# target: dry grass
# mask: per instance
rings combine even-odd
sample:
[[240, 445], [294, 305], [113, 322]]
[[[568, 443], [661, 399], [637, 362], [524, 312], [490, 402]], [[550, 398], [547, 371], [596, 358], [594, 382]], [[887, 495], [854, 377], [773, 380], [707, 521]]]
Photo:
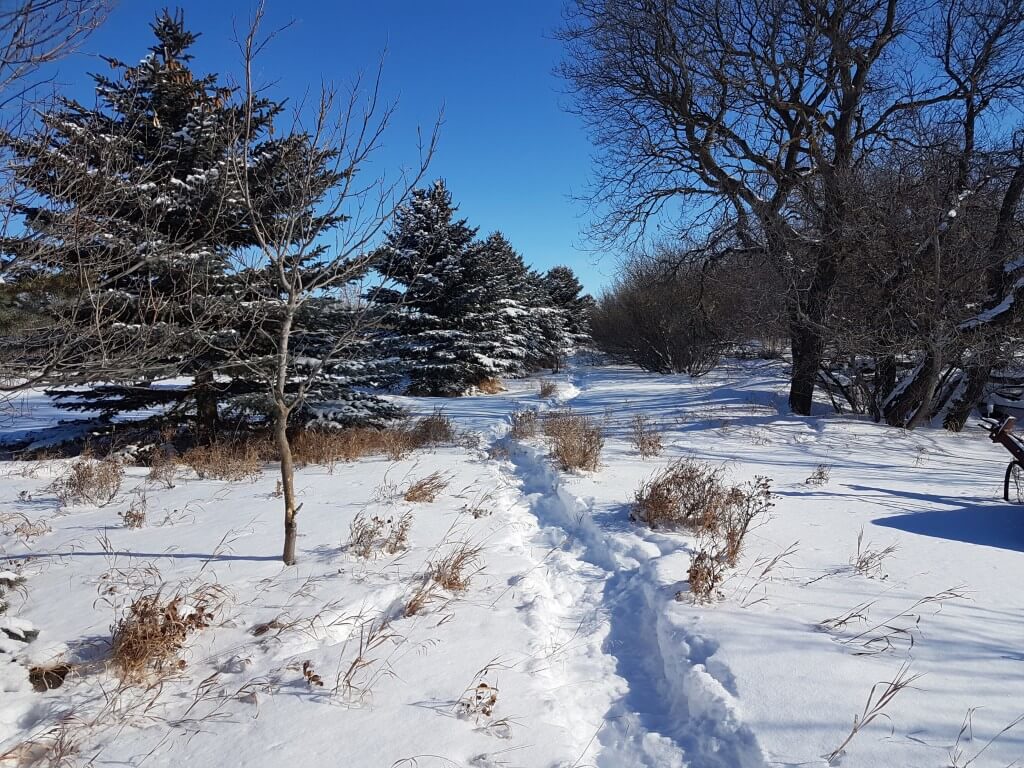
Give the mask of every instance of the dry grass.
[[438, 470], [426, 476], [411, 482], [403, 493], [403, 499], [408, 502], [421, 503], [429, 503], [434, 501], [440, 493], [446, 489], [450, 481], [448, 477]]
[[145, 525], [147, 512], [147, 498], [145, 493], [141, 491], [137, 491], [128, 508], [118, 513], [124, 527], [131, 529], [136, 529], [141, 528]]
[[499, 394], [505, 390], [500, 380], [492, 377], [483, 380], [476, 385], [476, 388], [482, 393], [490, 395]]
[[120, 490], [125, 472], [124, 465], [118, 457], [110, 456], [101, 460], [96, 460], [86, 453], [71, 463], [66, 473], [55, 481], [50, 487], [62, 504], [74, 504], [85, 503], [102, 507], [114, 500]]
[[468, 589], [473, 576], [483, 568], [480, 559], [482, 548], [466, 541], [458, 543], [447, 555], [429, 564], [419, 585], [406, 602], [403, 613], [406, 618], [422, 613], [428, 605], [439, 597], [439, 591], [443, 589], [449, 592], [462, 592]]
[[407, 618], [420, 614], [425, 610], [427, 606], [437, 598], [439, 589], [439, 585], [427, 574], [421, 581], [419, 586], [407, 600], [403, 610], [403, 616]]
[[520, 440], [534, 438], [537, 434], [539, 423], [539, 412], [535, 409], [523, 409], [515, 411], [511, 414], [511, 426], [509, 434], [514, 440]]
[[538, 383], [538, 394], [541, 399], [550, 399], [556, 397], [559, 391], [556, 383], [548, 379], [541, 379]]
[[443, 408], [435, 408], [429, 416], [418, 418], [412, 424], [412, 432], [415, 439], [416, 447], [425, 447], [434, 445], [454, 443], [457, 435], [453, 423], [445, 413]]
[[661, 434], [656, 424], [644, 414], [636, 414], [631, 421], [630, 430], [632, 443], [643, 459], [657, 456], [663, 451], [663, 446]]
[[363, 560], [375, 556], [379, 553], [396, 554], [407, 549], [409, 532], [413, 521], [413, 513], [406, 513], [397, 517], [382, 517], [374, 515], [368, 518], [359, 512], [350, 524], [350, 534], [346, 549]]
[[697, 531], [712, 529], [721, 514], [721, 508], [726, 502], [729, 491], [721, 481], [723, 470], [692, 459], [681, 459], [672, 463], [642, 483], [636, 493], [631, 518], [652, 528], [684, 528]]
[[185, 663], [179, 655], [190, 635], [209, 626], [214, 616], [210, 607], [214, 600], [217, 588], [203, 587], [186, 594], [177, 594], [168, 599], [158, 590], [140, 595], [133, 600], [126, 613], [112, 628], [111, 665], [124, 682], [140, 682], [152, 674], [185, 667]]
[[480, 556], [483, 548], [466, 542], [461, 542], [447, 555], [432, 565], [430, 569], [430, 575], [434, 582], [450, 592], [461, 592], [468, 589], [472, 576], [481, 571]]
[[870, 690], [869, 695], [862, 711], [859, 715], [855, 715], [851, 730], [842, 743], [825, 758], [829, 765], [835, 765], [847, 746], [863, 728], [879, 717], [887, 717], [885, 710], [896, 696], [904, 690], [910, 687], [921, 675], [911, 675], [909, 663], [903, 663], [893, 680], [875, 683]]
[[338, 673], [334, 693], [340, 693], [348, 703], [360, 703], [370, 694], [373, 683], [382, 673], [368, 674], [379, 660], [373, 656], [381, 651], [385, 645], [402, 639], [392, 630], [387, 620], [371, 620], [360, 624], [357, 651], [352, 661]]
[[366, 427], [354, 427], [336, 430], [322, 429], [311, 429], [301, 432], [292, 443], [293, 454], [297, 463], [328, 466], [332, 471], [338, 462], [349, 462], [375, 455], [385, 455], [392, 460], [401, 460], [416, 450], [435, 445], [453, 443], [457, 437], [454, 425], [441, 408], [437, 408], [429, 416], [408, 420], [386, 428]]
[[805, 484], [809, 486], [820, 487], [825, 485], [829, 482], [831, 469], [830, 465], [824, 464], [819, 464], [811, 475], [805, 480]]
[[149, 472], [147, 480], [156, 485], [169, 489], [175, 487], [175, 482], [177, 478], [178, 466], [172, 453], [158, 446], [149, 455]]
[[601, 449], [604, 443], [602, 427], [595, 419], [566, 410], [552, 412], [543, 419], [543, 429], [550, 442], [551, 454], [562, 471], [580, 470], [594, 471], [599, 467]]
[[32, 520], [22, 513], [14, 512], [0, 512], [0, 534], [13, 536], [27, 542], [34, 538], [50, 533], [53, 529], [43, 520]]
[[182, 453], [181, 461], [193, 470], [200, 479], [209, 479], [229, 481], [256, 480], [262, 472], [265, 458], [270, 451], [266, 442], [260, 443], [254, 439], [244, 441], [224, 441], [202, 446], [195, 446]]
[[863, 527], [858, 534], [856, 552], [850, 559], [850, 564], [856, 572], [868, 578], [877, 577], [885, 578], [882, 569], [882, 564], [886, 559], [897, 551], [898, 545], [894, 543], [880, 549], [870, 549], [870, 543], [865, 544], [863, 539], [864, 533]]

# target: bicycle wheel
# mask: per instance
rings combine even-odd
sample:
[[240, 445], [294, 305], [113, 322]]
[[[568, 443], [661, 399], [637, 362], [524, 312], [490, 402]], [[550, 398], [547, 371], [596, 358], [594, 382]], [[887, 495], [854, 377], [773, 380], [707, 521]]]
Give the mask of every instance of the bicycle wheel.
[[1018, 503], [1024, 503], [1024, 467], [1021, 463], [1014, 461], [1008, 466], [1004, 485], [1004, 497], [1006, 501]]

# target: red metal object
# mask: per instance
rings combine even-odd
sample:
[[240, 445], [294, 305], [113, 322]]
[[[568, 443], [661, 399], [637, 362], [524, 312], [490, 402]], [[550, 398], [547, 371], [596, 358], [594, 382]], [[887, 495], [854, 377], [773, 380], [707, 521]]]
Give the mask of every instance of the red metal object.
[[1006, 416], [1001, 420], [985, 419], [983, 425], [988, 430], [990, 439], [1004, 447], [1014, 458], [1007, 467], [1004, 479], [1004, 500], [1009, 501], [1009, 492], [1010, 480], [1013, 473], [1014, 467], [1019, 467], [1024, 473], [1024, 442], [1012, 432], [1017, 420], [1012, 416]]

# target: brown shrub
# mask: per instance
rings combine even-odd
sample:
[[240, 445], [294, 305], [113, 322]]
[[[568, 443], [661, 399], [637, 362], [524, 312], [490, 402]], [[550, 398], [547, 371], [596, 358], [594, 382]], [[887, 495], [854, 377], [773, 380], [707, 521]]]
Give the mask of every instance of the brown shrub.
[[558, 394], [558, 388], [556, 383], [548, 379], [541, 379], [538, 384], [538, 394], [541, 399], [550, 399], [554, 397]]
[[539, 412], [535, 409], [523, 409], [512, 412], [510, 419], [511, 421], [510, 436], [514, 439], [518, 440], [529, 439], [535, 437], [537, 433], [539, 418]]
[[556, 411], [545, 417], [543, 427], [545, 434], [550, 439], [551, 455], [563, 471], [578, 469], [593, 471], [598, 468], [604, 440], [602, 428], [598, 422], [586, 416], [574, 414], [570, 411]]
[[214, 616], [209, 607], [213, 593], [206, 588], [187, 595], [178, 594], [167, 600], [159, 591], [139, 596], [131, 604], [127, 613], [112, 627], [111, 664], [122, 679], [129, 682], [139, 682], [151, 674], [186, 666], [179, 654], [190, 635], [209, 626]]
[[483, 380], [477, 384], [477, 389], [482, 393], [490, 395], [497, 394], [505, 391], [500, 379], [491, 377]]
[[714, 528], [729, 491], [721, 482], [722, 469], [690, 459], [681, 459], [674, 462], [644, 482], [636, 492], [631, 518], [652, 528], [686, 528], [699, 531]]
[[806, 485], [818, 487], [826, 485], [829, 481], [830, 477], [831, 467], [826, 464], [818, 464], [814, 471], [805, 481]]
[[631, 518], [652, 528], [685, 528], [717, 540], [717, 553], [730, 565], [734, 565], [741, 551], [744, 538], [752, 521], [772, 508], [770, 478], [759, 476], [742, 486], [728, 487], [721, 482], [722, 469], [690, 459], [682, 459], [673, 463], [643, 483], [636, 492]]
[[63, 504], [87, 503], [103, 507], [113, 501], [120, 489], [125, 473], [123, 464], [119, 458], [110, 456], [102, 460], [96, 460], [87, 454], [83, 454], [71, 464], [66, 474], [56, 480], [50, 487]]
[[694, 602], [701, 603], [711, 602], [717, 596], [719, 587], [724, 577], [725, 571], [725, 565], [715, 552], [702, 548], [693, 556], [688, 573], [688, 578], [690, 590]]
[[435, 408], [429, 416], [419, 418], [413, 422], [412, 429], [417, 447], [423, 447], [454, 442], [456, 438], [456, 431], [452, 422], [445, 413], [443, 408]]
[[169, 489], [174, 487], [178, 471], [178, 467], [174, 457], [170, 451], [165, 450], [160, 446], [150, 452], [149, 461], [149, 473], [147, 479], [151, 482]]
[[181, 461], [192, 469], [200, 479], [212, 479], [229, 481], [256, 480], [261, 473], [268, 450], [265, 441], [262, 446], [254, 439], [244, 441], [221, 441], [207, 445], [195, 446], [182, 453]]
[[645, 414], [636, 414], [631, 421], [631, 442], [643, 458], [658, 456], [663, 448], [661, 434], [654, 423]]
[[721, 556], [728, 565], [735, 566], [741, 553], [744, 541], [750, 525], [755, 519], [767, 513], [774, 504], [771, 500], [770, 479], [763, 476], [756, 476], [752, 482], [730, 489], [728, 498], [718, 522], [717, 530], [722, 539]]
[[449, 478], [436, 471], [420, 479], [411, 482], [404, 492], [403, 497], [405, 501], [417, 503], [422, 502], [433, 502], [436, 498], [449, 485]]

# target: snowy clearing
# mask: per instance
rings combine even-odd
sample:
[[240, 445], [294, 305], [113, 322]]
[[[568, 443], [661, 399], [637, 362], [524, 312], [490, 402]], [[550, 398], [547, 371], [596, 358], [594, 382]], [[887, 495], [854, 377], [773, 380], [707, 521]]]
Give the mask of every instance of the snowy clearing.
[[[8, 608], [0, 624], [0, 764], [53, 764], [54, 755], [97, 765], [212, 765], [499, 766], [751, 768], [821, 764], [847, 738], [857, 716], [905, 669], [914, 679], [832, 761], [843, 768], [1005, 766], [1024, 759], [1024, 725], [1011, 728], [1024, 710], [1024, 509], [1000, 499], [1006, 455], [980, 432], [901, 431], [827, 413], [811, 417], [788, 416], [778, 362], [735, 361], [700, 379], [651, 375], [626, 367], [582, 367], [551, 377], [560, 390], [550, 401], [539, 398], [536, 378], [507, 382], [508, 392], [453, 399], [394, 398], [420, 414], [441, 404], [467, 439], [394, 462], [382, 457], [298, 470], [301, 497], [299, 565], [280, 565], [281, 506], [271, 465], [254, 483], [201, 480], [183, 470], [173, 489], [146, 483], [147, 469], [128, 468], [121, 494], [109, 506], [61, 506], [48, 487], [69, 461], [0, 464], [0, 583]], [[688, 456], [723, 466], [729, 483], [770, 476], [776, 507], [749, 534], [742, 557], [712, 604], [694, 605], [687, 584], [694, 537], [636, 525], [629, 518], [635, 488], [673, 459]], [[210, 625], [190, 635], [181, 657], [186, 662], [140, 684], [120, 685], [107, 663], [112, 628], [134, 597], [161, 586], [209, 596]], [[506, 434], [517, 407], [566, 408], [603, 420], [606, 439], [598, 472], [564, 474], [551, 463], [542, 437], [515, 441]], [[348, 546], [352, 521], [379, 517], [381, 538], [409, 512], [408, 547], [389, 553], [372, 541], [365, 559]], [[642, 459], [629, 440], [635, 414], [647, 414], [663, 431], [661, 456]], [[466, 589], [445, 589], [424, 575], [460, 547], [466, 556]], [[434, 501], [408, 502], [400, 497], [411, 482], [436, 472], [448, 483]], [[64, 684], [43, 693], [32, 690], [29, 667], [68, 663]], [[121, 522], [138, 491], [145, 491], [145, 525], [131, 530]], [[34, 429], [47, 421], [28, 406], [16, 416]]]

